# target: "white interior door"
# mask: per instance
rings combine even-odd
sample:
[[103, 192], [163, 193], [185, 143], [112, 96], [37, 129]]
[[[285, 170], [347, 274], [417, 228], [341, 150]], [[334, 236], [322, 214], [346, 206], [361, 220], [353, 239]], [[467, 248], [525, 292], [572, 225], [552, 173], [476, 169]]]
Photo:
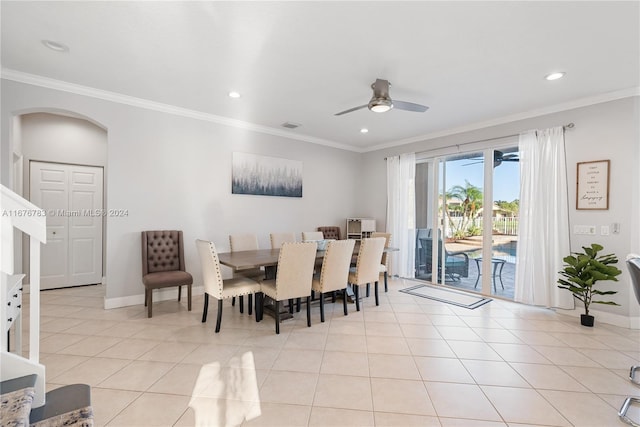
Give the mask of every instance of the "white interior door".
[[100, 283], [102, 276], [103, 169], [99, 167], [82, 166], [39, 162], [30, 162], [30, 197], [32, 202], [47, 212], [47, 244], [42, 247], [41, 258], [41, 287], [44, 289]]

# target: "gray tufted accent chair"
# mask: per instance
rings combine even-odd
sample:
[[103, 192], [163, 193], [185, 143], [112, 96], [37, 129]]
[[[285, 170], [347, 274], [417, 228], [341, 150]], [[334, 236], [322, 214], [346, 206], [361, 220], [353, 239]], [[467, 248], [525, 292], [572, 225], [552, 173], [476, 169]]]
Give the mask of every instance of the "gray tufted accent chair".
[[142, 258], [142, 278], [145, 289], [145, 304], [148, 308], [148, 317], [152, 318], [152, 293], [154, 289], [178, 286], [178, 301], [180, 301], [182, 286], [186, 284], [188, 291], [188, 310], [191, 311], [192, 291], [193, 278], [185, 269], [183, 241], [183, 232], [175, 230], [161, 230], [157, 231], [142, 231], [141, 236]]
[[317, 230], [323, 233], [324, 240], [325, 239], [329, 239], [340, 240], [341, 238], [341, 231], [340, 227], [336, 226], [319, 226], [321, 227], [317, 227]]

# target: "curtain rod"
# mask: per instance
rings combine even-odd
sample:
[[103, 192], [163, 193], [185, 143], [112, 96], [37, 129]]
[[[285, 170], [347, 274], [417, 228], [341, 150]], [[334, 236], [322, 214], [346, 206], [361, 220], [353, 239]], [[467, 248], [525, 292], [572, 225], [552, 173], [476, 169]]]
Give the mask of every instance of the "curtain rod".
[[[459, 144], [455, 144], [456, 147], [459, 147], [467, 145], [480, 143], [489, 141], [494, 140], [507, 138], [519, 136], [519, 134], [512, 134], [508, 135], [489, 138], [480, 140], [472, 141], [464, 143]], [[572, 122], [562, 126], [565, 131], [569, 129], [573, 129], [576, 125]], [[384, 157], [385, 162], [387, 159], [387, 157]]]

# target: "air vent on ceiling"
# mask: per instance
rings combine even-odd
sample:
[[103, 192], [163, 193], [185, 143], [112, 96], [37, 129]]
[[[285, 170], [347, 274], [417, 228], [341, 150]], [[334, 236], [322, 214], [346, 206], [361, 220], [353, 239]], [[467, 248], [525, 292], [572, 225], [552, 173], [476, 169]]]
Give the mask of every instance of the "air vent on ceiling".
[[289, 129], [294, 129], [302, 125], [299, 124], [290, 122], [286, 122], [281, 125], [281, 126]]

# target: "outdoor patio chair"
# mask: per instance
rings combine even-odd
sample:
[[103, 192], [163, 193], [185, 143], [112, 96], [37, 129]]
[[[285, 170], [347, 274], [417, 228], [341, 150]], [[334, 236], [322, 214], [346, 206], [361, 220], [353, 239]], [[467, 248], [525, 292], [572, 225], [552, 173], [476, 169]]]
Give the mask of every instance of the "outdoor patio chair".
[[[445, 271], [445, 275], [454, 281], [459, 281], [463, 277], [468, 277], [469, 273], [469, 256], [464, 252], [454, 252], [446, 250], [446, 245], [445, 248], [445, 260], [444, 265]], [[426, 266], [425, 264], [426, 273], [431, 273], [432, 247], [432, 238], [420, 238], [420, 243], [425, 255]], [[442, 268], [442, 240], [438, 239], [438, 274], [439, 276]]]

